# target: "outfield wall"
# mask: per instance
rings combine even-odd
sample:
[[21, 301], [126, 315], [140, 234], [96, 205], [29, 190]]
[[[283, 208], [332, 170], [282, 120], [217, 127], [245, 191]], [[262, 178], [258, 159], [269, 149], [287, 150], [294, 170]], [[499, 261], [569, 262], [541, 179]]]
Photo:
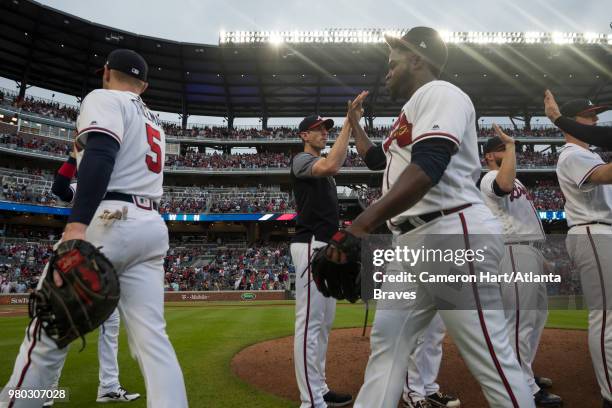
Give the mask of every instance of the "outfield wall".
[[[185, 302], [216, 301], [234, 301], [287, 300], [291, 296], [285, 291], [277, 290], [279, 291], [210, 291], [188, 292], [165, 292], [165, 302]], [[0, 294], [0, 305], [18, 305], [22, 304], [27, 305], [29, 294]]]

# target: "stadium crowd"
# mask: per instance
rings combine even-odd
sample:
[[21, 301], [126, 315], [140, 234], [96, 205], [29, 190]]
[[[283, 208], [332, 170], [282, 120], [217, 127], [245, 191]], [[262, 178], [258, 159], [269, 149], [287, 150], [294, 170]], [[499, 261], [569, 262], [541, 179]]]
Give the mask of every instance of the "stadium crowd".
[[167, 291], [204, 290], [281, 290], [289, 288], [289, 274], [292, 270], [287, 243], [280, 244], [261, 244], [241, 249], [230, 249], [216, 248], [212, 250], [202, 250], [196, 247], [176, 247], [170, 249], [165, 260], [165, 287]]
[[[165, 287], [167, 291], [204, 290], [282, 290], [289, 288], [289, 273], [293, 271], [287, 243], [259, 243], [248, 247], [244, 242], [233, 248], [207, 244], [198, 245], [173, 241], [164, 261], [165, 275]], [[11, 238], [0, 238], [0, 293], [27, 293], [36, 286], [39, 276], [52, 253], [54, 241], [61, 235], [59, 231], [51, 229], [35, 229], [19, 226], [11, 229]]]
[[[543, 180], [536, 182], [535, 186], [527, 186], [535, 208], [539, 211], [558, 211], [563, 209], [565, 204], [565, 200], [562, 192], [557, 184], [551, 180]], [[369, 206], [380, 197], [382, 193], [380, 188], [368, 188], [359, 191], [358, 196], [359, 202], [362, 208], [365, 208]]]

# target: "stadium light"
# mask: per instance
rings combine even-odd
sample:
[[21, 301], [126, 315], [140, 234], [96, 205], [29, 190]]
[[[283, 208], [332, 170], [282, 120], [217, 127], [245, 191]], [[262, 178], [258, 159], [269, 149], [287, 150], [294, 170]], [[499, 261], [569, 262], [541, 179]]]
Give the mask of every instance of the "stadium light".
[[[290, 31], [229, 31], [221, 30], [219, 34], [219, 45], [234, 44], [266, 44], [279, 45], [284, 43], [291, 44], [316, 43], [331, 44], [366, 44], [383, 43], [385, 35], [400, 37], [406, 33], [407, 29], [326, 29], [328, 30], [305, 31], [294, 30]], [[439, 30], [440, 35], [447, 43], [462, 44], [555, 44], [559, 45], [576, 44], [591, 44], [608, 45], [612, 44], [612, 34], [604, 34], [592, 32], [581, 33], [569, 32], [554, 32], [550, 33], [533, 31], [525, 32], [481, 32], [475, 31], [453, 32], [446, 30]]]

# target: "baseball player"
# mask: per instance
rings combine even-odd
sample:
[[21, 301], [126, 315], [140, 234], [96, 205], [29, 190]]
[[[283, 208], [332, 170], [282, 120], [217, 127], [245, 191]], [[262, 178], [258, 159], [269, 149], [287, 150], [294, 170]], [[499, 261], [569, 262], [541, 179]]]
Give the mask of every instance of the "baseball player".
[[[328, 339], [335, 315], [336, 300], [332, 298], [325, 298], [317, 289], [311, 278], [310, 262], [315, 249], [325, 246], [339, 225], [339, 213], [336, 186], [333, 176], [338, 173], [346, 158], [350, 134], [350, 128], [346, 119], [340, 134], [326, 157], [321, 157], [321, 152], [326, 146], [328, 132], [334, 125], [333, 120], [314, 115], [303, 119], [299, 125], [299, 133], [304, 145], [304, 150], [292, 158], [290, 172], [297, 207], [296, 232], [290, 244], [290, 250], [296, 273], [296, 311], [294, 349], [294, 360], [296, 377], [300, 394], [301, 408], [317, 408], [329, 406], [344, 406], [352, 403], [352, 396], [331, 391], [326, 384], [325, 367]], [[360, 110], [361, 104], [368, 92], [364, 92], [355, 99], [348, 110]]]
[[[120, 49], [111, 52], [103, 69], [103, 89], [94, 90], [83, 100], [77, 122], [77, 145], [80, 149], [77, 160], [79, 186], [74, 199], [73, 207], [63, 234], [63, 240], [84, 239], [99, 247], [114, 265], [120, 279], [121, 295], [118, 308], [126, 329], [131, 352], [140, 365], [146, 386], [148, 407], [188, 407], [182, 372], [172, 346], [165, 331], [163, 311], [163, 258], [168, 248], [167, 228], [157, 210], [162, 191], [165, 144], [165, 137], [161, 124], [139, 96], [147, 89], [147, 64], [141, 56], [130, 50]], [[40, 328], [40, 320], [34, 319], [22, 344], [10, 379], [0, 395], [0, 407], [40, 407], [44, 400], [7, 398], [9, 389], [50, 389], [66, 357], [67, 347], [60, 349]], [[63, 283], [59, 274], [54, 273], [53, 280], [58, 287]]]
[[[393, 99], [400, 97], [408, 99], [383, 145], [387, 156], [382, 197], [358, 216], [346, 231], [361, 238], [386, 220], [394, 235], [394, 245], [413, 247], [413, 242], [426, 242], [429, 248], [444, 248], [450, 233], [460, 237], [465, 250], [479, 248], [485, 255], [478, 270], [496, 271], [502, 255], [501, 225], [484, 204], [476, 185], [480, 173], [474, 108], [468, 96], [455, 86], [439, 79], [447, 58], [447, 48], [437, 32], [429, 27], [415, 27], [400, 39], [385, 37], [390, 48], [387, 86]], [[479, 382], [490, 406], [519, 408], [534, 407], [534, 400], [510, 345], [500, 294], [496, 284], [477, 282], [463, 286], [460, 292], [474, 308], [467, 310], [445, 310], [422, 283], [405, 284], [404, 289], [416, 291], [416, 299], [379, 301], [371, 336], [371, 352], [365, 375], [365, 379], [354, 406], [360, 408], [395, 408], [401, 397], [405, 374], [408, 368], [408, 355], [415, 349], [417, 338], [430, 323], [437, 310], [470, 369]], [[332, 246], [326, 252], [332, 262], [340, 262], [347, 256]], [[468, 261], [461, 270], [463, 274], [475, 275], [475, 266]], [[418, 259], [413, 268], [418, 272], [422, 264]], [[388, 282], [382, 285], [383, 292], [389, 288]], [[400, 285], [391, 284], [393, 291]]]
[[[590, 125], [579, 122], [563, 115], [561, 113], [554, 97], [550, 90], [546, 90], [544, 100], [545, 112], [548, 118], [560, 129], [578, 139], [591, 145], [608, 149], [612, 149], [612, 127], [608, 126], [604, 126]], [[601, 106], [596, 106], [589, 100], [587, 111], [601, 112]]]
[[[558, 161], [556, 171], [561, 189], [566, 199], [565, 210], [569, 229], [566, 244], [568, 253], [580, 274], [583, 293], [589, 312], [589, 348], [597, 380], [600, 387], [604, 407], [612, 408], [612, 330], [609, 313], [611, 309], [610, 296], [612, 290], [612, 202], [612, 164], [606, 164], [599, 155], [589, 150], [589, 145], [564, 132], [566, 143], [562, 148]], [[597, 114], [610, 109], [606, 106], [594, 106], [585, 99], [577, 99], [565, 103], [560, 110], [564, 117], [574, 118], [576, 122], [585, 125], [595, 125], [598, 119]]]
[[[405, 376], [405, 382], [402, 397], [402, 402], [405, 408], [418, 408], [439, 407], [456, 408], [461, 405], [459, 398], [440, 391], [440, 385], [436, 382], [442, 359], [442, 346], [446, 331], [444, 323], [437, 313], [423, 334], [417, 340], [416, 350], [410, 355], [408, 371]], [[367, 166], [371, 170], [383, 170], [386, 166], [386, 156], [382, 145], [374, 145], [369, 138], [363, 128], [360, 127], [357, 118], [350, 117], [355, 143], [355, 147]], [[396, 262], [391, 262], [386, 265], [388, 273], [402, 272], [402, 266]]]
[[[505, 251], [500, 266], [500, 273], [532, 272], [536, 274], [543, 274], [544, 258], [537, 245], [545, 241], [545, 233], [527, 188], [516, 177], [516, 157], [514, 140], [503, 132], [498, 125], [493, 124], [497, 136], [488, 139], [482, 151], [489, 170], [479, 182], [485, 203], [502, 223], [504, 229]], [[561, 406], [562, 398], [538, 386], [533, 373], [532, 365], [547, 318], [547, 296], [545, 283], [527, 283], [516, 282], [501, 284], [505, 312], [508, 319], [511, 342], [537, 406], [550, 407]]]
[[[140, 394], [127, 391], [120, 385], [118, 364], [117, 360], [120, 316], [117, 308], [113, 313], [99, 329], [98, 349], [99, 369], [99, 384], [96, 402], [130, 402], [139, 398]], [[70, 154], [68, 159], [60, 168], [56, 174], [51, 191], [64, 202], [72, 203], [78, 183], [70, 183], [76, 174], [76, 159], [77, 153], [75, 148]], [[54, 401], [51, 397], [44, 403], [43, 407], [53, 406]], [[54, 388], [58, 387], [61, 368], [54, 383]]]

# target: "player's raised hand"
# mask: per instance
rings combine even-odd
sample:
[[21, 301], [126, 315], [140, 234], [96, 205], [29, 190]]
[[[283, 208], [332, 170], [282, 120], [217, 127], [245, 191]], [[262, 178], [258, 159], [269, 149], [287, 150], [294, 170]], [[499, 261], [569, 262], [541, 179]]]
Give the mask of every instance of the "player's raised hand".
[[496, 134], [501, 140], [505, 145], [511, 144], [515, 143], [514, 139], [508, 135], [495, 123], [493, 123], [493, 128]]
[[544, 108], [546, 116], [554, 123], [556, 119], [563, 115], [561, 115], [558, 105], [551, 91], [547, 89], [544, 95]]
[[356, 98], [351, 101], [348, 101], [347, 108], [348, 112], [347, 113], [348, 118], [352, 125], [358, 124], [358, 123], [363, 115], [364, 110], [363, 109], [363, 102], [368, 95], [370, 91], [362, 91]]

